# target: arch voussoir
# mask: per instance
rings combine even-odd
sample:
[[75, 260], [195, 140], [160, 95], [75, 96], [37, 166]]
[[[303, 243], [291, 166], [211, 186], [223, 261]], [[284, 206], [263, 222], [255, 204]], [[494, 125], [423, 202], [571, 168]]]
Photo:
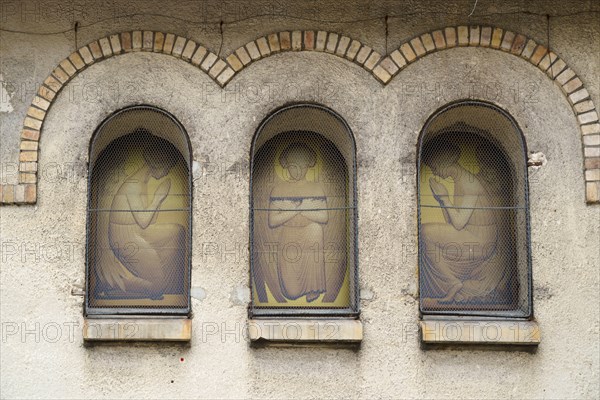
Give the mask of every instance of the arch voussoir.
[[28, 109], [21, 132], [18, 174], [18, 184], [0, 185], [0, 204], [35, 204], [37, 200], [37, 185], [39, 142], [47, 112], [58, 94], [71, 79], [91, 65], [112, 57], [132, 52], [149, 52], [170, 55], [193, 65], [204, 72], [220, 87], [224, 87], [239, 73], [252, 64], [269, 56], [283, 52], [315, 51], [336, 56], [359, 65], [384, 86], [409, 65], [432, 53], [458, 47], [482, 47], [505, 52], [524, 59], [538, 68], [559, 86], [571, 106], [580, 128], [584, 161], [585, 197], [587, 202], [600, 204], [600, 124], [596, 107], [581, 79], [554, 51], [524, 35], [492, 26], [473, 25], [469, 26], [453, 26], [424, 33], [402, 43], [389, 54], [383, 55], [366, 44], [339, 33], [315, 30], [297, 30], [272, 33], [249, 42], [222, 58], [201, 44], [185, 37], [163, 32], [138, 30], [109, 35], [83, 46], [61, 61], [41, 84]]

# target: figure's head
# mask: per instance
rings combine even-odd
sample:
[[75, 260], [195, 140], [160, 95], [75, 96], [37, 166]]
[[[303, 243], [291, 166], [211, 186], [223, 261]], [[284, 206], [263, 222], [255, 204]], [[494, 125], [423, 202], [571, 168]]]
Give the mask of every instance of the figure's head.
[[145, 134], [146, 138], [143, 149], [143, 158], [149, 169], [152, 176], [156, 179], [164, 178], [168, 173], [178, 161], [179, 152], [175, 147], [175, 146], [166, 140], [152, 134], [147, 130], [142, 128], [137, 130], [137, 132]]
[[445, 179], [449, 176], [449, 171], [450, 167], [456, 165], [460, 157], [460, 149], [456, 144], [438, 137], [427, 141], [423, 146], [421, 152], [421, 158], [423, 163], [430, 167], [434, 174]]
[[309, 168], [314, 166], [316, 162], [316, 154], [309, 146], [303, 143], [292, 143], [283, 150], [279, 158], [280, 163], [288, 172], [291, 179], [297, 181], [304, 179]]

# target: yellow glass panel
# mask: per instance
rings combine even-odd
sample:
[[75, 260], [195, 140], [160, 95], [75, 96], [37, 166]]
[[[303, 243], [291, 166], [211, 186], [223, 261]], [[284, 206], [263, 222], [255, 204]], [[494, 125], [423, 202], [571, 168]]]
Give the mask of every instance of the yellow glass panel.
[[187, 165], [178, 150], [166, 140], [153, 135], [148, 130], [141, 130], [115, 140], [105, 148], [94, 163], [91, 188], [89, 265], [90, 269], [90, 294], [89, 301], [91, 307], [175, 307], [187, 307], [189, 247], [188, 243], [189, 221], [189, 189]]
[[420, 173], [420, 258], [421, 302], [422, 308], [432, 310], [504, 310], [514, 308], [518, 295], [518, 291], [514, 224], [519, 210], [512, 207], [513, 181], [507, 161], [497, 147], [489, 141], [473, 133], [457, 132], [426, 138], [422, 147]]
[[253, 302], [255, 307], [283, 307], [306, 308], [332, 307], [345, 308], [350, 306], [350, 279], [349, 266], [352, 210], [348, 206], [348, 175], [344, 159], [334, 145], [322, 136], [311, 132], [288, 132], [279, 134], [264, 144], [255, 155], [253, 170], [253, 262]]

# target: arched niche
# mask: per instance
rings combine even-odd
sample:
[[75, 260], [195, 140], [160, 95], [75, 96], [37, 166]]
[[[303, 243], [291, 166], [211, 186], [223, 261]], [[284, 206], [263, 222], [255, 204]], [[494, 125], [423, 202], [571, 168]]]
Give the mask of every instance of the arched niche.
[[189, 298], [191, 263], [192, 203], [191, 150], [188, 137], [183, 127], [172, 115], [155, 107], [143, 105], [130, 107], [117, 111], [101, 123], [91, 139], [89, 157], [86, 269], [86, 315], [99, 314], [190, 314]]
[[493, 104], [468, 100], [447, 105], [433, 114], [423, 128], [418, 145], [418, 213], [420, 310], [425, 316], [434, 314], [516, 317], [532, 317], [530, 236], [526, 146], [524, 138], [514, 119], [506, 112]]
[[261, 123], [254, 138], [251, 151], [250, 224], [252, 305], [251, 315], [356, 315], [358, 311], [356, 223], [357, 217], [355, 143], [349, 127], [337, 113], [320, 105], [310, 104], [294, 104], [276, 110]]

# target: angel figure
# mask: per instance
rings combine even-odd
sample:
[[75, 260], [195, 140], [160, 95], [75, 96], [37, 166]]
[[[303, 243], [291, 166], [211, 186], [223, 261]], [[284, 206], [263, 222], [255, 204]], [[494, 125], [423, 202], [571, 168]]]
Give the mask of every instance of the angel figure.
[[279, 158], [280, 163], [287, 174], [287, 180], [273, 187], [270, 194], [269, 203], [268, 226], [272, 229], [280, 228], [280, 235], [277, 262], [277, 271], [282, 294], [288, 299], [294, 300], [306, 295], [306, 302], [312, 302], [326, 291], [326, 275], [324, 253], [324, 225], [328, 223], [327, 198], [321, 183], [305, 180], [308, 169], [316, 164], [316, 153], [304, 143], [292, 143], [283, 150]]
[[[435, 177], [430, 177], [429, 184], [434, 197], [441, 208], [445, 222], [439, 223], [425, 223], [421, 225], [422, 267], [422, 278], [424, 282], [423, 297], [432, 299], [439, 304], [448, 304], [472, 301], [483, 298], [497, 288], [504, 272], [505, 268], [500, 261], [503, 257], [498, 257], [499, 227], [501, 223], [486, 181], [461, 166], [458, 161], [461, 154], [460, 148], [452, 142], [439, 138], [434, 138], [423, 145], [422, 155], [423, 162], [430, 167]], [[447, 188], [436, 177], [444, 179], [451, 178], [454, 184], [454, 195], [450, 196]]]
[[[176, 223], [157, 223], [158, 213], [171, 188], [171, 178], [165, 178], [177, 161], [177, 153], [165, 148], [164, 140], [152, 135], [148, 132], [149, 138], [143, 150], [143, 165], [124, 180], [114, 196], [109, 216], [108, 233], [109, 245], [116, 259], [112, 270], [99, 270], [101, 280], [113, 287], [118, 286], [123, 292], [159, 300], [163, 298], [164, 291], [170, 280], [183, 278], [182, 267], [186, 252], [185, 240], [186, 232], [184, 227]], [[153, 194], [149, 195], [148, 190], [151, 180], [161, 181]]]

